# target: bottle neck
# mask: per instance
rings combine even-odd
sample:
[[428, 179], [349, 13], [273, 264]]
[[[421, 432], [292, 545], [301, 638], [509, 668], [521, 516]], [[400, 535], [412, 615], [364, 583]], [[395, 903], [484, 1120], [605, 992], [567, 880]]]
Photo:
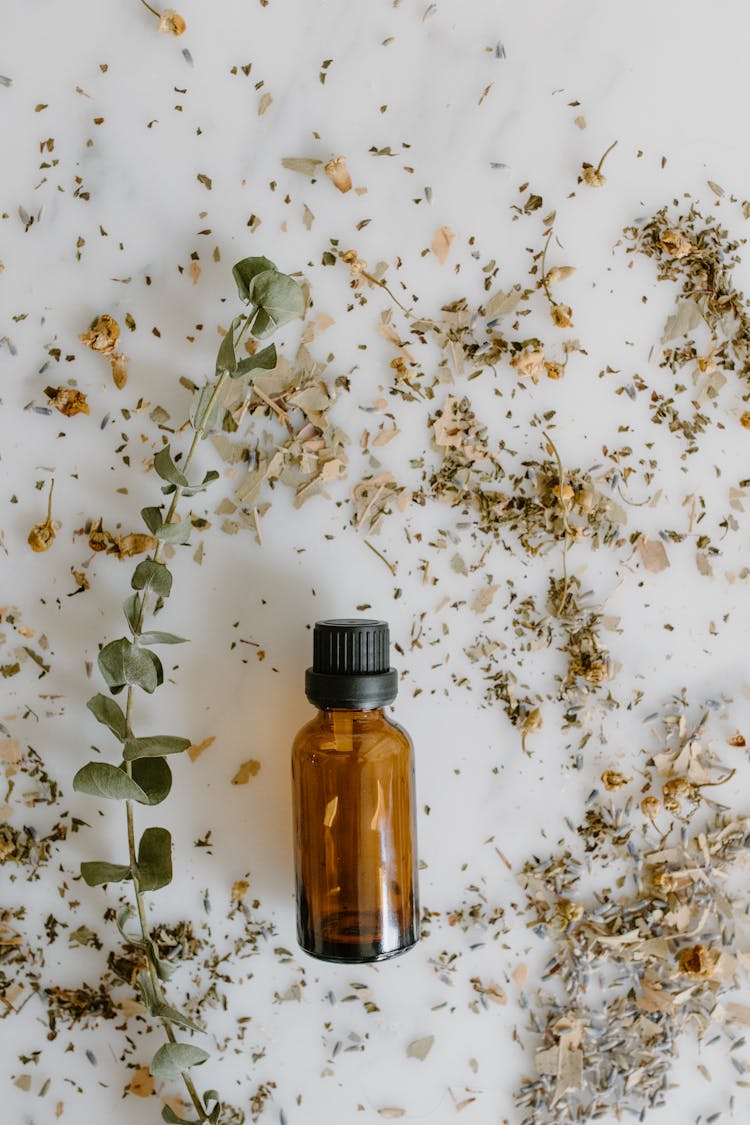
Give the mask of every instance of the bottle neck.
[[378, 707], [363, 709], [357, 709], [346, 707], [337, 708], [335, 707], [318, 708], [319, 714], [324, 717], [332, 717], [345, 718], [351, 721], [357, 719], [361, 719], [384, 718], [384, 711], [382, 707]]

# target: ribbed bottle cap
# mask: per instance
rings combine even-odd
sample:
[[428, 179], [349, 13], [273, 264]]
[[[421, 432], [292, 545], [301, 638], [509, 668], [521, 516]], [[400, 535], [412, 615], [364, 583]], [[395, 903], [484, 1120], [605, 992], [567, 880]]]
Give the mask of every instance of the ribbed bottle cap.
[[306, 693], [309, 701], [322, 708], [370, 709], [383, 706], [393, 701], [397, 692], [397, 672], [390, 668], [389, 657], [390, 644], [388, 624], [384, 620], [356, 619], [327, 620], [316, 622], [313, 637], [313, 664], [306, 674]]

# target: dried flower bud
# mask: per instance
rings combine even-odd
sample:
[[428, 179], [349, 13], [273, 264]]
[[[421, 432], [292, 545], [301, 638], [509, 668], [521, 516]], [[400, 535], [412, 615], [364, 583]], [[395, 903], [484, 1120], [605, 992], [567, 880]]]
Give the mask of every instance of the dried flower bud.
[[740, 422], [744, 429], [745, 428], [750, 429], [750, 411], [744, 411], [740, 418]]
[[158, 29], [160, 32], [177, 36], [182, 35], [186, 29], [186, 22], [184, 18], [171, 8], [166, 8], [162, 13], [159, 20]]
[[572, 326], [572, 310], [570, 306], [559, 304], [553, 304], [551, 307], [551, 317], [553, 322], [557, 327], [564, 328]]
[[730, 746], [738, 748], [746, 748], [746, 740], [742, 733], [739, 730], [727, 740]]
[[609, 677], [609, 666], [606, 659], [594, 661], [588, 668], [584, 669], [582, 674], [584, 679], [588, 682], [597, 685], [604, 683]]
[[660, 243], [661, 247], [668, 256], [677, 259], [683, 258], [693, 252], [695, 248], [691, 242], [687, 239], [677, 230], [666, 230], [660, 239]]
[[585, 163], [582, 166], [582, 173], [581, 178], [588, 186], [597, 188], [606, 185], [606, 177], [591, 164]]
[[553, 486], [552, 491], [553, 495], [560, 501], [562, 507], [569, 511], [575, 495], [574, 488], [565, 482], [562, 486], [558, 485]]
[[27, 541], [32, 550], [36, 552], [43, 552], [49, 549], [54, 541], [59, 524], [54, 524], [51, 518], [52, 498], [54, 486], [54, 478], [50, 485], [47, 515], [44, 523], [33, 526], [29, 533]]
[[548, 286], [565, 280], [574, 274], [576, 271], [575, 267], [566, 266], [552, 267], [546, 274], [546, 282]]
[[666, 810], [671, 813], [680, 813], [681, 808], [679, 800], [673, 797], [665, 796], [664, 799], [664, 806]]
[[324, 171], [334, 185], [340, 192], [345, 193], [351, 190], [352, 182], [344, 156], [340, 156], [324, 165]]
[[702, 944], [698, 944], [679, 951], [677, 962], [679, 970], [682, 974], [693, 979], [705, 980], [710, 978], [713, 974], [719, 959], [719, 952], [709, 948]]
[[575, 498], [575, 506], [582, 515], [587, 515], [593, 510], [595, 502], [594, 492], [592, 490], [583, 488], [578, 491]]
[[90, 549], [96, 552], [107, 550], [110, 545], [112, 538], [110, 534], [103, 528], [101, 519], [93, 521], [88, 537], [88, 544]]
[[544, 365], [548, 379], [557, 380], [562, 378], [564, 374], [564, 366], [558, 363], [549, 361], [545, 361]]
[[632, 781], [632, 777], [627, 777], [618, 771], [609, 769], [601, 773], [601, 781], [607, 791], [615, 791], [624, 787]]
[[661, 802], [655, 795], [650, 795], [643, 798], [640, 805], [643, 815], [652, 821], [658, 815], [661, 810]]
[[665, 802], [670, 801], [683, 799], [693, 795], [694, 789], [687, 777], [676, 777], [668, 780], [662, 785], [662, 791]]
[[535, 733], [543, 726], [542, 716], [540, 708], [536, 707], [530, 712], [526, 716], [521, 728], [523, 735], [528, 734]]
[[581, 904], [565, 898], [561, 898], [557, 900], [555, 911], [557, 920], [561, 928], [566, 928], [571, 925], [580, 920], [583, 915], [583, 907]]
[[70, 417], [79, 413], [90, 414], [89, 408], [85, 394], [73, 388], [65, 386], [54, 387], [49, 386], [44, 390], [50, 401], [49, 404], [64, 415]]
[[117, 389], [121, 389], [126, 385], [127, 379], [127, 357], [121, 353], [115, 353], [110, 356], [110, 362], [113, 381]]
[[524, 378], [531, 378], [535, 383], [545, 370], [543, 348], [528, 348], [514, 357], [511, 361], [511, 366], [515, 369], [518, 376]]
[[680, 883], [679, 879], [672, 872], [665, 870], [659, 870], [652, 873], [652, 883], [655, 889], [662, 892], [667, 893], [674, 891], [679, 887]]
[[81, 342], [91, 349], [109, 356], [115, 349], [120, 336], [120, 328], [116, 320], [107, 314], [102, 314], [92, 322], [87, 332], [80, 335]]
[[350, 276], [359, 280], [361, 274], [367, 270], [367, 262], [359, 257], [355, 250], [349, 250], [341, 253], [341, 259], [349, 265]]

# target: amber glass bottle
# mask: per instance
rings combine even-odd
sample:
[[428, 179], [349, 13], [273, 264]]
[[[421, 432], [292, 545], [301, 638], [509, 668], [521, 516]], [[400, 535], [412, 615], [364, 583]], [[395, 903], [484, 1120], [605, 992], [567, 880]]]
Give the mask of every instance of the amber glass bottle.
[[292, 759], [298, 942], [305, 951], [320, 959], [341, 962], [377, 961], [401, 953], [417, 942], [419, 925], [413, 749], [407, 733], [384, 715], [383, 708], [397, 696], [397, 673], [389, 667], [389, 634], [386, 622], [355, 619], [317, 622], [314, 631], [313, 665], [306, 673], [306, 697], [320, 710], [301, 730], [294, 741]]

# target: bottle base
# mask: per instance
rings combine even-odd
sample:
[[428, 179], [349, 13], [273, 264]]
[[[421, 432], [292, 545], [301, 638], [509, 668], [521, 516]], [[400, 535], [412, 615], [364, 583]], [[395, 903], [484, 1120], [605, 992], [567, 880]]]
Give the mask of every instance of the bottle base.
[[320, 961], [339, 964], [360, 964], [380, 962], [392, 959], [406, 953], [418, 943], [418, 937], [414, 940], [395, 949], [369, 952], [362, 950], [358, 951], [347, 947], [343, 943], [333, 942], [326, 942], [315, 948], [310, 948], [300, 942], [300, 948], [309, 956]]

